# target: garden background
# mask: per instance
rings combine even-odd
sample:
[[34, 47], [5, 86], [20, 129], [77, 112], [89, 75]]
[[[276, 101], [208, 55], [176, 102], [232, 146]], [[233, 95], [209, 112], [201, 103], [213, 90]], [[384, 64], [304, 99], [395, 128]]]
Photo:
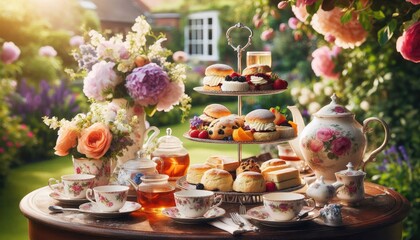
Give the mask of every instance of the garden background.
[[[179, 13], [182, 20], [190, 13], [209, 9], [220, 11], [222, 32], [239, 21], [253, 28], [255, 36], [250, 50], [271, 49], [273, 60], [273, 71], [289, 82], [289, 90], [270, 101], [265, 97], [244, 99], [244, 112], [263, 107], [297, 105], [310, 120], [310, 114], [329, 102], [330, 95], [334, 92], [340, 96], [342, 103], [355, 113], [359, 122], [370, 116], [382, 117], [389, 125], [391, 130], [391, 139], [387, 149], [377, 157], [376, 162], [368, 165], [368, 180], [393, 188], [405, 196], [411, 203], [412, 209], [404, 224], [404, 239], [419, 239], [420, 193], [420, 134], [419, 104], [420, 100], [420, 70], [416, 62], [406, 59], [396, 50], [397, 40], [410, 26], [417, 25], [420, 13], [417, 1], [334, 1], [292, 1], [283, 5], [276, 1], [260, 0], [244, 4], [239, 1], [213, 1], [204, 5], [205, 1], [195, 0], [191, 1], [176, 1], [172, 4], [159, 7], [154, 11]], [[69, 158], [54, 156], [53, 151], [57, 135], [42, 122], [42, 116], [56, 116], [60, 118], [70, 118], [79, 112], [87, 111], [88, 103], [81, 86], [82, 79], [71, 80], [65, 69], [77, 69], [77, 64], [71, 53], [75, 51], [88, 30], [93, 29], [105, 32], [95, 11], [83, 8], [77, 0], [64, 0], [57, 3], [45, 0], [0, 0], [0, 45], [2, 45], [0, 67], [0, 197], [2, 206], [14, 206], [2, 209], [1, 225], [2, 239], [26, 239], [26, 222], [18, 209], [20, 198], [34, 189], [45, 185], [49, 177], [57, 177], [72, 170]], [[354, 16], [362, 25], [364, 39], [352, 48], [337, 48], [337, 36], [328, 36], [311, 23], [314, 11], [320, 7], [326, 11], [339, 7], [342, 14], [339, 19], [342, 23], [353, 21]], [[186, 91], [192, 98], [193, 110], [189, 117], [197, 115], [206, 104], [219, 101], [219, 99], [195, 93], [192, 88], [199, 85], [205, 68], [211, 62], [198, 62], [191, 59], [186, 63], [190, 66], [187, 76]], [[163, 130], [170, 125], [180, 138], [189, 123], [180, 123], [180, 111], [172, 111], [168, 113], [157, 113], [148, 121]], [[235, 55], [223, 36], [219, 41], [220, 61], [236, 66]], [[171, 33], [178, 38], [166, 44], [173, 52], [183, 49], [183, 28], [186, 23], [182, 22], [177, 32]], [[191, 143], [185, 143], [196, 163], [202, 160], [195, 153], [201, 146]], [[418, 26], [412, 41], [418, 61], [420, 36]], [[317, 60], [329, 64], [329, 68], [317, 68]], [[227, 104], [235, 111], [234, 99], [226, 98]], [[258, 149], [254, 147], [245, 152], [250, 155], [258, 153]], [[381, 141], [382, 136], [376, 135], [369, 142]], [[302, 19], [302, 3], [308, 16]], [[230, 154], [234, 154], [235, 149], [225, 149]], [[339, 31], [331, 27], [328, 32]]]

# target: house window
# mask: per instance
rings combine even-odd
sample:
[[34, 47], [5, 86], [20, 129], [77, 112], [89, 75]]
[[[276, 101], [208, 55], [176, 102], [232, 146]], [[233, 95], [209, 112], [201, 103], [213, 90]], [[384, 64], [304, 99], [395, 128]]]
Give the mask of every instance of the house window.
[[219, 60], [219, 54], [218, 50], [217, 45], [220, 35], [220, 29], [218, 15], [220, 14], [216, 11], [207, 11], [205, 12], [200, 12], [189, 15], [187, 24], [185, 28], [185, 43], [184, 50], [193, 58], [204, 61], [215, 61]]

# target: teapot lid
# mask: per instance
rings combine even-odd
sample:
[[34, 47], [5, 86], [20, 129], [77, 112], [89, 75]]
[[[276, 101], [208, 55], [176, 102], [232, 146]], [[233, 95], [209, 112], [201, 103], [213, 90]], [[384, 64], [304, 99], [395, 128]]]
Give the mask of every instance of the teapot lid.
[[128, 169], [133, 170], [142, 169], [155, 168], [157, 164], [153, 161], [148, 158], [145, 157], [145, 154], [146, 155], [144, 150], [139, 150], [137, 156], [137, 158], [132, 159], [124, 163], [122, 166], [123, 169]]
[[345, 170], [341, 170], [343, 171], [337, 172], [341, 175], [348, 176], [361, 176], [366, 174], [362, 171], [358, 170], [354, 170], [354, 167], [352, 163], [350, 162], [346, 165], [347, 169]]
[[160, 137], [158, 140], [158, 148], [161, 149], [167, 149], [182, 148], [183, 144], [181, 140], [180, 139], [176, 137], [171, 135], [172, 133], [172, 132], [171, 128], [167, 128], [166, 131], [167, 135], [165, 136]]
[[335, 93], [331, 96], [331, 100], [333, 100], [327, 105], [323, 107], [317, 112], [314, 115], [314, 116], [319, 117], [346, 117], [355, 115], [343, 106], [337, 103], [337, 99], [338, 99]]

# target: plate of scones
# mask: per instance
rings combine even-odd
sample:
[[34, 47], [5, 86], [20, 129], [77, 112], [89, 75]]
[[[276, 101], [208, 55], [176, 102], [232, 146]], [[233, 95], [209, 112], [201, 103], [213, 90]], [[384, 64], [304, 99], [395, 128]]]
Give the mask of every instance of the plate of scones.
[[283, 160], [275, 158], [265, 161], [260, 166], [254, 158], [247, 159], [240, 162], [231, 157], [219, 155], [210, 156], [204, 163], [190, 165], [185, 176], [177, 180], [177, 187], [184, 189], [203, 189], [217, 192], [224, 197], [223, 202], [232, 202], [253, 203], [262, 202], [262, 195], [267, 192], [280, 191], [292, 191], [302, 188], [305, 184], [300, 175], [299, 171], [291, 166]]

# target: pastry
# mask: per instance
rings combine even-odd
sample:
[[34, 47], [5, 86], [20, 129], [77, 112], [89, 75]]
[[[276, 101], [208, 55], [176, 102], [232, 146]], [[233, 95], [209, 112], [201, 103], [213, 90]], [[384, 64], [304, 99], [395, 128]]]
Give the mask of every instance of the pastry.
[[208, 66], [205, 71], [205, 76], [203, 80], [203, 89], [209, 91], [219, 91], [221, 90], [221, 86], [227, 74], [228, 75], [229, 75], [235, 71], [230, 66], [223, 64], [214, 64], [209, 66]]
[[265, 180], [267, 181], [276, 182], [280, 182], [296, 178], [298, 178], [300, 179], [299, 171], [297, 169], [289, 167], [290, 168], [286, 168], [270, 172], [266, 174], [266, 176]]
[[255, 65], [251, 65], [244, 69], [242, 73], [246, 78], [251, 90], [269, 90], [273, 89], [273, 81], [271, 78], [271, 74], [272, 70], [271, 69], [268, 65], [256, 64]]
[[240, 173], [248, 171], [251, 171], [260, 173], [261, 171], [259, 165], [252, 159], [251, 159], [247, 161], [241, 161], [241, 162], [239, 166], [236, 170], [236, 175], [237, 177]]
[[200, 182], [204, 185], [204, 189], [206, 190], [210, 190], [214, 191], [215, 190], [224, 191], [222, 192], [232, 191], [233, 178], [231, 174], [228, 172], [224, 170], [220, 169], [214, 169], [216, 168], [208, 170], [203, 174], [203, 175]]
[[222, 91], [248, 91], [249, 89], [249, 85], [247, 81], [245, 76], [231, 76], [229, 75], [225, 77], [225, 81], [222, 83], [221, 88]]
[[233, 190], [239, 192], [265, 192], [266, 188], [265, 181], [261, 173], [247, 171], [249, 172], [243, 172], [238, 175], [237, 176], [233, 184]]
[[292, 138], [296, 136], [295, 133], [295, 132], [294, 128], [287, 126], [276, 126], [276, 131], [279, 132], [281, 138]]
[[262, 163], [260, 167], [261, 170], [263, 170], [268, 167], [283, 165], [286, 165], [286, 162], [285, 161], [281, 159], [275, 158], [276, 159], [271, 159]]
[[268, 179], [268, 173], [283, 169], [288, 168], [290, 168], [290, 165], [288, 164], [283, 164], [285, 165], [271, 166], [267, 167], [261, 170], [261, 172], [265, 179]]
[[253, 136], [255, 141], [271, 141], [279, 139], [281, 133], [278, 131], [276, 131], [276, 126], [273, 122], [275, 118], [274, 114], [270, 111], [266, 109], [257, 109], [252, 111], [245, 116], [245, 123], [252, 132], [253, 130]]
[[190, 165], [187, 171], [186, 180], [187, 182], [192, 184], [196, 184], [200, 183], [202, 177], [205, 171], [206, 171], [212, 168], [212, 166], [205, 164], [194, 164]]
[[208, 134], [210, 139], [217, 140], [230, 140], [232, 136], [234, 128], [235, 129], [237, 129], [243, 125], [243, 120], [241, 117], [232, 114], [232, 115], [227, 116], [219, 118], [211, 122], [208, 128]]
[[280, 182], [274, 182], [277, 190], [281, 190], [289, 188], [298, 186], [302, 184], [300, 178], [295, 178], [287, 180]]
[[206, 126], [208, 126], [213, 120], [226, 116], [231, 115], [231, 111], [226, 107], [224, 105], [218, 104], [210, 104], [205, 107], [203, 111], [203, 114], [198, 117], [203, 121], [203, 125]]
[[232, 157], [222, 156], [211, 156], [206, 160], [206, 164], [211, 166], [214, 168], [222, 169], [227, 171], [229, 172], [234, 171], [238, 168], [239, 164], [239, 162], [233, 158]]

